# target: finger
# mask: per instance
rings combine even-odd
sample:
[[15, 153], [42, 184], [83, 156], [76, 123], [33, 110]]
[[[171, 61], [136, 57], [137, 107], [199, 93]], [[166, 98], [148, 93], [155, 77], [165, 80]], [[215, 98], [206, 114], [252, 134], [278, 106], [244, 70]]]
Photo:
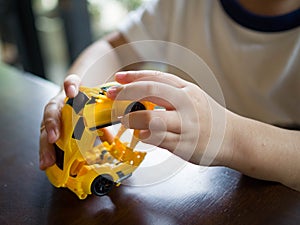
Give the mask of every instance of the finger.
[[182, 138], [182, 134], [178, 134], [170, 132], [165, 132], [146, 130], [141, 130], [140, 133], [139, 137], [141, 141], [147, 144], [153, 145], [158, 147], [163, 148], [171, 152], [181, 158], [187, 161], [189, 161], [194, 154], [195, 152], [195, 147], [192, 146], [190, 141], [184, 141], [184, 138]]
[[58, 97], [53, 99], [45, 106], [43, 122], [42, 123], [45, 127], [45, 129], [47, 133], [47, 139], [49, 143], [53, 143], [57, 141], [60, 135], [60, 130], [61, 124], [60, 119], [61, 109], [63, 104], [62, 99], [58, 99], [60, 98]]
[[107, 128], [102, 128], [101, 130], [100, 128], [101, 134], [101, 136], [99, 136], [100, 140], [103, 142], [105, 141], [109, 143], [110, 144], [113, 142], [114, 138], [114, 137], [111, 133]]
[[77, 75], [73, 74], [66, 77], [64, 83], [64, 89], [67, 97], [73, 98], [78, 94], [79, 88], [81, 82], [81, 78]]
[[136, 111], [128, 114], [124, 116], [121, 120], [122, 123], [125, 127], [133, 129], [144, 130], [148, 130], [151, 126], [151, 129], [158, 131], [167, 131], [175, 133], [180, 133], [181, 131], [181, 121], [179, 116], [177, 112], [175, 111], [156, 111], [146, 110], [142, 110], [140, 111]]
[[184, 80], [172, 74], [166, 73], [160, 71], [150, 70], [142, 70], [138, 71], [124, 71], [116, 73], [115, 77], [116, 81], [117, 81], [122, 84], [125, 84], [138, 81], [155, 81], [171, 85], [178, 88], [182, 88], [186, 86], [187, 82]]
[[47, 168], [51, 166], [55, 163], [55, 153], [54, 149], [53, 144], [50, 144], [47, 139], [47, 133], [45, 129], [44, 128], [41, 132], [40, 139], [40, 144], [39, 155], [40, 159], [39, 162], [39, 166], [41, 170], [45, 170]]
[[150, 101], [156, 104], [164, 107], [167, 109], [174, 109], [177, 104], [181, 101], [185, 100], [182, 95], [182, 89], [172, 86], [168, 84], [154, 81], [138, 81], [140, 82], [135, 82], [123, 85], [117, 86], [112, 87], [108, 89], [107, 94], [108, 97], [117, 100], [129, 100], [138, 101], [143, 100]]
[[175, 133], [169, 132], [162, 132], [146, 130], [141, 130], [139, 136], [140, 140], [144, 143], [156, 146], [162, 148], [163, 148], [171, 152], [173, 152], [180, 140], [180, 135]]

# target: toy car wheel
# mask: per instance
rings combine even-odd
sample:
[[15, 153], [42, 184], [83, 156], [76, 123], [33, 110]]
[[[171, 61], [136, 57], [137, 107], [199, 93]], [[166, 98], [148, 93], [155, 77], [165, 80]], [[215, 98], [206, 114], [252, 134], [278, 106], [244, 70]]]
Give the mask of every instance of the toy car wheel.
[[91, 192], [96, 195], [98, 196], [102, 196], [108, 194], [112, 188], [114, 184], [113, 180], [112, 179], [109, 175], [99, 175], [99, 176], [95, 178], [91, 186]]
[[146, 110], [146, 107], [140, 102], [132, 102], [126, 109], [124, 114], [126, 115], [127, 114], [131, 112], [142, 110]]

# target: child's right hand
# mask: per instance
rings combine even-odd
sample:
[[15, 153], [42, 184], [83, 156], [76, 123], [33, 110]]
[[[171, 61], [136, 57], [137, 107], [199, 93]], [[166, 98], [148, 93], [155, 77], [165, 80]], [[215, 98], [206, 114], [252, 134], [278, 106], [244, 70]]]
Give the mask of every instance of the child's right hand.
[[61, 115], [61, 110], [64, 104], [64, 100], [66, 96], [71, 98], [75, 97], [78, 93], [79, 87], [81, 82], [81, 78], [76, 75], [69, 75], [64, 82], [64, 91], [60, 92], [58, 95], [51, 99], [44, 109], [44, 114], [43, 119], [41, 124], [40, 143], [39, 155], [40, 159], [40, 169], [44, 170], [55, 163], [55, 155], [53, 145], [60, 137], [61, 119], [60, 121]]

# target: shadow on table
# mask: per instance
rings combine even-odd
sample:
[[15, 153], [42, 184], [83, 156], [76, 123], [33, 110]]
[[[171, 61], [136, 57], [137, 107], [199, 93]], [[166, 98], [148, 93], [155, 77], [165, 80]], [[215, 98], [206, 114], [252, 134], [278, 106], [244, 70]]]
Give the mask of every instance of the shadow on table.
[[[190, 181], [195, 176], [195, 172], [183, 172], [174, 179], [167, 180], [163, 185], [158, 184], [144, 187], [121, 186], [113, 189], [109, 195], [101, 197], [90, 196], [85, 200], [79, 200], [75, 194], [66, 189], [53, 189], [48, 214], [48, 225], [71, 224], [84, 224], [88, 225], [97, 224], [103, 224], [107, 225], [114, 224], [173, 224], [171, 225], [181, 224], [187, 225], [198, 224], [299, 224], [300, 218], [300, 194], [277, 183], [261, 181], [244, 176], [235, 171], [226, 169], [217, 168], [211, 169], [202, 174], [197, 174], [198, 178]], [[179, 182], [183, 176], [187, 182]]]

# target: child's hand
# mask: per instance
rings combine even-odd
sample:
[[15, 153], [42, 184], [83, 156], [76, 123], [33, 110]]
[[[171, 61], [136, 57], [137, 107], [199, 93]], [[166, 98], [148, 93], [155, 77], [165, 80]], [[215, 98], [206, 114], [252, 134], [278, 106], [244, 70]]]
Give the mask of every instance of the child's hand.
[[64, 92], [61, 92], [56, 96], [45, 106], [43, 120], [41, 125], [40, 144], [40, 148], [39, 152], [40, 158], [40, 169], [44, 170], [55, 163], [55, 155], [53, 145], [60, 137], [60, 126], [61, 122], [60, 119], [61, 113], [61, 109], [64, 103], [65, 96], [71, 97], [75, 97], [78, 93], [79, 87], [81, 80], [77, 75], [70, 75], [65, 79], [64, 84]]
[[143, 142], [164, 148], [185, 159], [196, 164], [200, 164], [204, 165], [211, 164], [221, 164], [225, 156], [222, 150], [221, 146], [225, 133], [225, 124], [227, 111], [206, 94], [202, 89], [195, 85], [170, 74], [154, 71], [117, 72], [115, 80], [124, 85], [119, 87], [115, 87], [108, 90], [108, 98], [123, 100], [147, 100], [165, 108], [165, 110], [145, 111], [138, 111], [130, 113], [122, 118], [122, 123], [127, 127], [141, 130], [140, 137]]

